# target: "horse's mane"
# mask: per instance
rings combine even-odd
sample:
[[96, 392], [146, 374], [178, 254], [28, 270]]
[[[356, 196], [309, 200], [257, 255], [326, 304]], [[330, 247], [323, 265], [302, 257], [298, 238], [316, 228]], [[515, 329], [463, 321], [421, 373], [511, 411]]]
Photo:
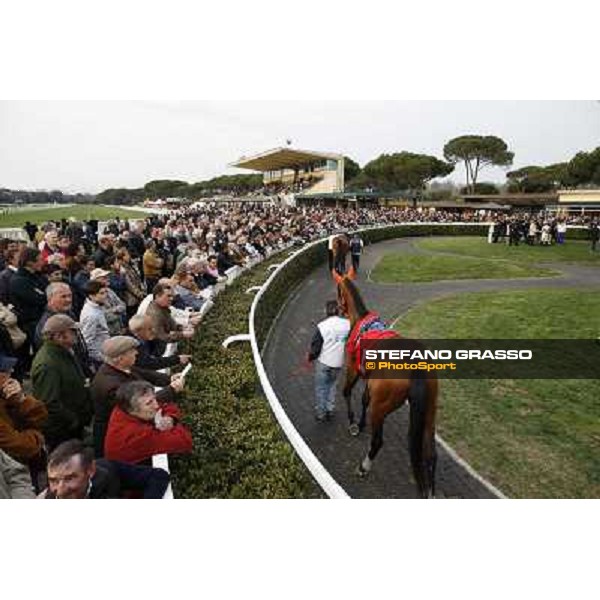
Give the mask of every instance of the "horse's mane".
[[345, 286], [348, 293], [351, 297], [353, 301], [357, 314], [358, 318], [361, 318], [367, 314], [368, 310], [365, 305], [363, 300], [358, 291], [357, 287], [353, 284], [351, 280], [346, 277], [345, 276], [340, 283]]

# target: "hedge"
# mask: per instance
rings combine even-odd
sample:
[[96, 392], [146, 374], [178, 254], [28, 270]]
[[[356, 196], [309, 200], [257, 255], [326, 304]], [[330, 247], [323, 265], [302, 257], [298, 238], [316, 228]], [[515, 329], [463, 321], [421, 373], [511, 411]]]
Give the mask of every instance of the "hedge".
[[181, 350], [193, 355], [192, 362], [194, 366], [187, 378], [187, 391], [181, 405], [185, 416], [184, 421], [191, 429], [195, 448], [191, 455], [170, 457], [174, 494], [176, 498], [312, 498], [323, 497], [322, 492], [281, 431], [261, 390], [249, 342], [239, 342], [225, 349], [220, 345], [230, 335], [248, 332], [248, 315], [254, 295], [244, 293], [249, 286], [262, 284], [268, 278], [267, 265], [283, 260], [284, 253], [241, 275], [217, 297], [213, 307], [205, 317], [196, 337]]

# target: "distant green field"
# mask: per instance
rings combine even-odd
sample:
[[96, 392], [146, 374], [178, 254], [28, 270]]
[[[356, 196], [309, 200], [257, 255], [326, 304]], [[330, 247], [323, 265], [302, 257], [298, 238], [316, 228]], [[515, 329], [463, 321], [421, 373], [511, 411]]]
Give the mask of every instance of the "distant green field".
[[429, 238], [420, 240], [415, 244], [418, 248], [429, 251], [448, 253], [463, 256], [475, 257], [481, 259], [498, 259], [509, 260], [513, 262], [539, 263], [544, 262], [591, 262], [600, 265], [600, 251], [594, 253], [590, 251], [590, 242], [569, 240], [563, 245], [555, 245], [546, 247], [538, 246], [528, 246], [522, 243], [518, 246], [509, 246], [504, 243], [489, 244], [486, 238], [476, 237], [457, 237], [443, 239]]
[[[481, 473], [511, 497], [530, 498], [600, 498], [600, 380], [450, 380], [441, 380], [441, 397], [437, 428], [454, 448]], [[600, 330], [600, 293], [596, 289], [578, 290], [535, 289], [531, 290], [459, 294], [433, 301], [410, 311], [394, 325], [402, 335], [434, 339], [453, 338], [505, 339], [512, 338], [597, 338]]]
[[395, 253], [385, 255], [377, 264], [375, 268], [371, 273], [371, 279], [376, 282], [386, 283], [407, 282], [428, 282], [440, 280], [475, 279], [507, 279], [529, 277], [548, 277], [560, 274], [555, 271], [545, 268], [521, 264], [516, 264], [507, 260], [493, 260], [468, 256], [424, 255], [401, 254]]
[[73, 217], [79, 220], [96, 219], [104, 221], [117, 217], [124, 218], [143, 218], [146, 214], [150, 214], [150, 211], [145, 212], [129, 210], [117, 207], [92, 206], [84, 205], [75, 205], [68, 207], [63, 207], [25, 210], [17, 210], [8, 214], [0, 214], [0, 227], [22, 227], [26, 221], [39, 224], [52, 220], [58, 220]]

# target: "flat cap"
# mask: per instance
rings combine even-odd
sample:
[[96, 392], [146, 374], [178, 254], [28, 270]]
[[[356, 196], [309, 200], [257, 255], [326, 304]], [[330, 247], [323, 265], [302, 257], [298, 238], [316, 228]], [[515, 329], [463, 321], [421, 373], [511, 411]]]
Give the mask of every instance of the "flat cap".
[[77, 323], [72, 318], [65, 314], [57, 314], [48, 318], [42, 330], [42, 334], [53, 333], [60, 333], [72, 329], [78, 329], [79, 327]]
[[120, 335], [112, 337], [104, 342], [102, 345], [102, 353], [107, 358], [116, 358], [121, 355], [134, 348], [137, 348], [141, 343], [133, 337]]
[[93, 280], [110, 275], [110, 271], [100, 268], [96, 268], [91, 271], [90, 276], [90, 280]]

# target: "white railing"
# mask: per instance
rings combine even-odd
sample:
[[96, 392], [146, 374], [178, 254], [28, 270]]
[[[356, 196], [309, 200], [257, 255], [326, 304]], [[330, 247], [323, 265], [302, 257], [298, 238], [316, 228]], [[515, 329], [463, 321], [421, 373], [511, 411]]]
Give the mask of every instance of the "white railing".
[[[155, 468], [161, 468], [170, 474], [168, 458], [168, 454], [158, 454], [152, 456], [152, 466]], [[163, 356], [166, 357], [172, 356], [177, 350], [177, 343], [169, 343], [166, 348]], [[164, 494], [163, 499], [169, 500], [174, 499], [173, 490], [170, 481], [168, 487]], [[166, 368], [158, 371], [164, 373], [169, 373], [170, 369]], [[154, 391], [159, 391], [161, 388], [156, 387]]]
[[289, 257], [275, 269], [254, 298], [250, 311], [249, 322], [250, 340], [255, 364], [261, 385], [270, 405], [275, 417], [289, 441], [314, 478], [329, 497], [335, 499], [349, 499], [348, 493], [339, 485], [314, 454], [294, 426], [285, 412], [273, 389], [266, 373], [256, 338], [255, 321], [255, 315], [258, 303], [270, 284], [282, 269], [300, 253], [319, 243], [323, 243], [322, 239], [305, 245], [301, 250]]

